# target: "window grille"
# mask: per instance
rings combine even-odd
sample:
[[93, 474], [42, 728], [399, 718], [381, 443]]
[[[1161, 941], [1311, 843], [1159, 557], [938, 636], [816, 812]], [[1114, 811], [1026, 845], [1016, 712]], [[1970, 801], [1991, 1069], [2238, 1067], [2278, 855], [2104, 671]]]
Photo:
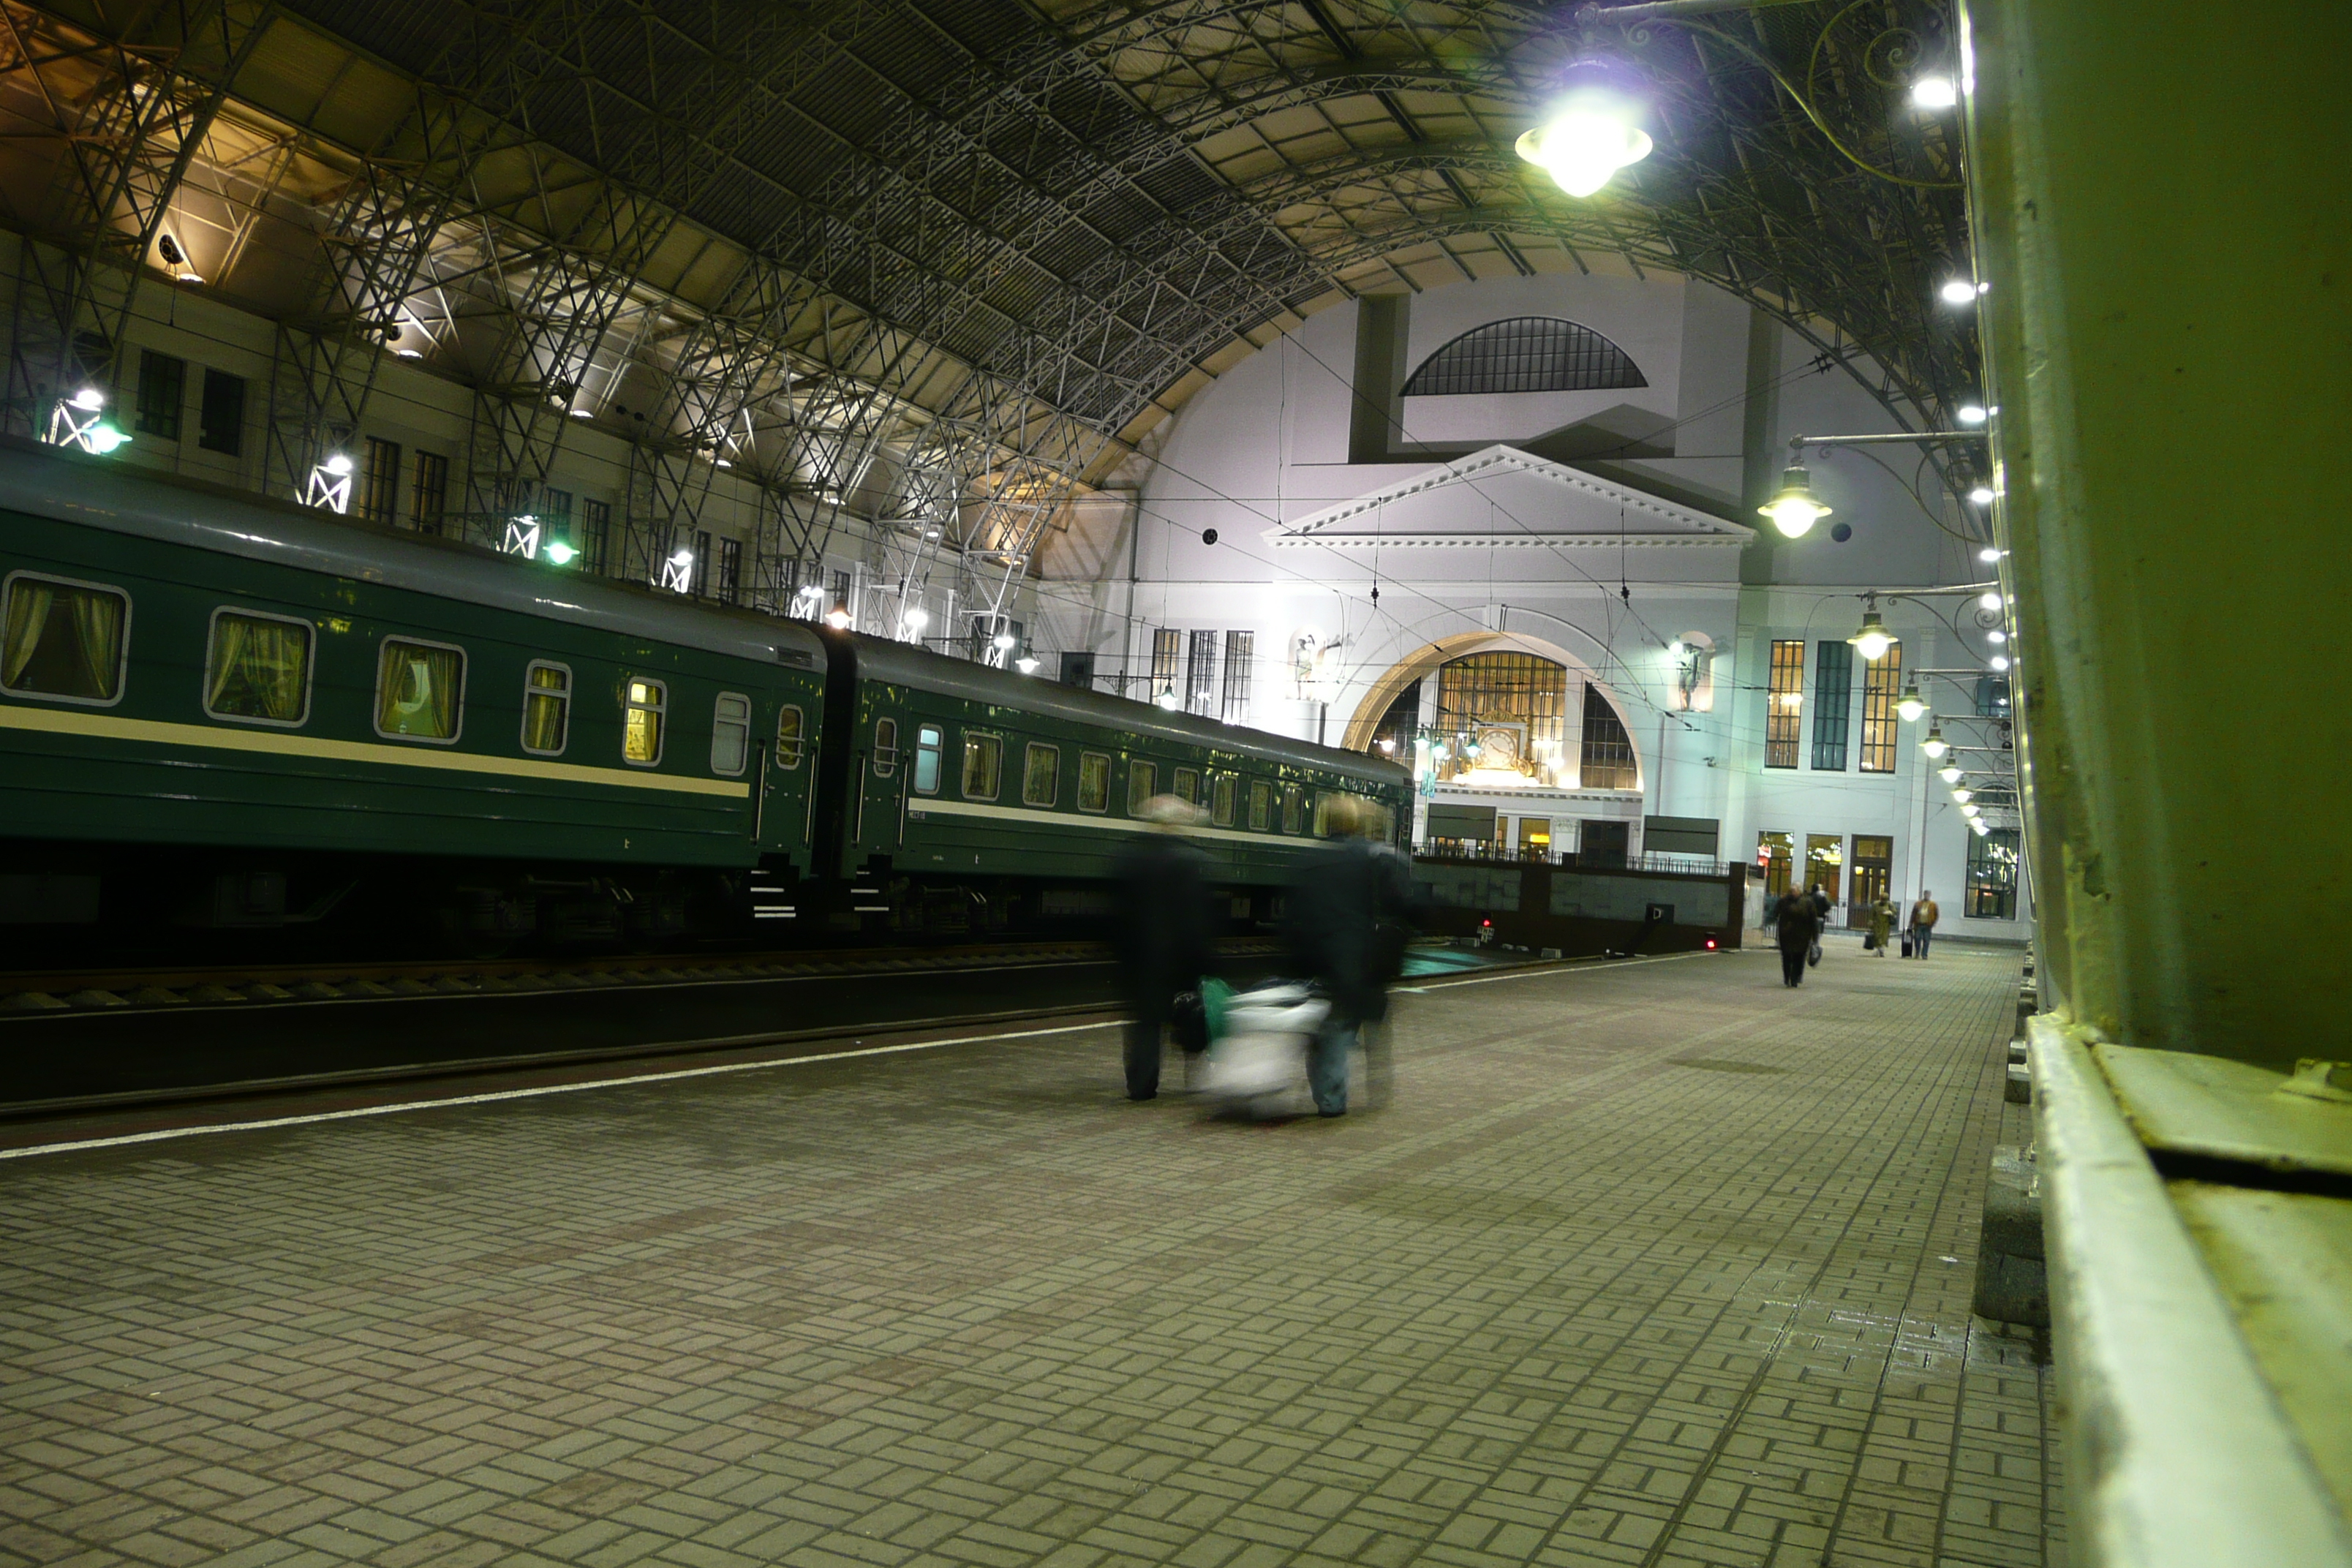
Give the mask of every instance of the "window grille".
[[1860, 772], [1887, 773], [1895, 772], [1900, 723], [1895, 706], [1901, 688], [1902, 649], [1896, 643], [1877, 661], [1866, 663], [1864, 678]]
[[1585, 688], [1580, 787], [1589, 789], [1603, 788], [1632, 789], [1639, 787], [1633, 750], [1624, 723], [1598, 687], [1587, 683]]
[[1253, 664], [1254, 631], [1236, 630], [1227, 632], [1224, 638], [1223, 720], [1232, 723], [1246, 723], [1249, 716]]
[[365, 443], [365, 460], [359, 511], [363, 520], [389, 526], [396, 521], [402, 450], [398, 444], [368, 437]]
[[1843, 641], [1822, 641], [1816, 645], [1815, 697], [1811, 766], [1815, 771], [1843, 771], [1847, 766], [1851, 713], [1853, 647]]
[[1793, 769], [1797, 767], [1802, 697], [1803, 646], [1801, 640], [1790, 639], [1772, 642], [1766, 725], [1765, 767]]
[[1489, 323], [1460, 335], [1428, 357], [1404, 384], [1404, 396], [1574, 391], [1643, 387], [1649, 384], [1629, 356], [1603, 335], [1571, 321], [1547, 317], [1520, 317]]
[[414, 524], [420, 531], [436, 534], [441, 531], [446, 512], [448, 479], [448, 459], [440, 454], [419, 452], [414, 458], [411, 517]]
[[1966, 918], [2009, 920], [2016, 919], [2016, 898], [2021, 837], [2016, 828], [1995, 828], [1981, 836], [1969, 831], [1963, 913]]
[[208, 367], [205, 375], [200, 410], [199, 447], [235, 458], [241, 454], [247, 384], [244, 377]]
[[1439, 782], [1455, 779], [1475, 771], [1491, 776], [1514, 772], [1534, 782], [1545, 782], [1559, 769], [1565, 737], [1567, 671], [1562, 665], [1524, 653], [1498, 652], [1471, 655], [1441, 667], [1436, 724], [1445, 754], [1435, 759]]
[[742, 571], [742, 541], [735, 538], [726, 538], [720, 543], [719, 594], [721, 599], [730, 605], [738, 603], [740, 595]]
[[1149, 689], [1144, 695], [1145, 700], [1157, 702], [1162, 693], [1177, 689], [1182, 634], [1176, 628], [1155, 628], [1153, 635]]
[[1218, 634], [1213, 630], [1192, 630], [1188, 635], [1186, 662], [1186, 711], [1203, 717], [1216, 717], [1216, 685], [1218, 670]]
[[137, 389], [136, 431], [175, 442], [180, 438], [186, 364], [183, 359], [149, 350], [142, 350]]
[[603, 575], [608, 572], [610, 521], [610, 505], [602, 500], [583, 500], [580, 536], [574, 542], [581, 551], [584, 568], [589, 574]]

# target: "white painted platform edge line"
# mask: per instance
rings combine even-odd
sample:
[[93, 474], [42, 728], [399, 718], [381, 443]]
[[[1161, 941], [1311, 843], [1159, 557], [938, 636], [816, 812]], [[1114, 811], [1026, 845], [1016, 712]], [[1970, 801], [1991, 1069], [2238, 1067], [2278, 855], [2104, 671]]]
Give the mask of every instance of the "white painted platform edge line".
[[1517, 969], [1503, 973], [1460, 979], [1437, 981], [1419, 987], [1395, 987], [1400, 991], [1415, 994], [1474, 984], [1547, 976], [1577, 975], [1612, 972], [1624, 968], [1707, 956], [1705, 952], [1694, 952], [1604, 963], [1589, 968]]
[[[911, 1042], [747, 1063], [724, 1064], [566, 1083], [234, 1122], [151, 1131], [144, 1132], [0, 1150], [0, 1162], [62, 1152], [135, 1145], [185, 1138], [389, 1115], [447, 1107], [467, 1106], [658, 1082], [776, 1069], [830, 1061], [1121, 1026], [1116, 1022], [1099, 1022]], [[669, 1048], [719, 1048], [759, 1041], [768, 1037], [751, 1036], [688, 1043]]]

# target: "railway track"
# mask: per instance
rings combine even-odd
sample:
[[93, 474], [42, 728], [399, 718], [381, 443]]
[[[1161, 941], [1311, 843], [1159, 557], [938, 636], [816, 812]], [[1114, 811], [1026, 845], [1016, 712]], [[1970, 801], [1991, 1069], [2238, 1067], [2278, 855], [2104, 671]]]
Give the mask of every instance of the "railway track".
[[[818, 977], [846, 977], [1111, 963], [1111, 949], [1100, 942], [1056, 942], [948, 948], [645, 955], [583, 960], [508, 960], [92, 969], [0, 973], [0, 1019], [146, 1010], [471, 996], [517, 995], [656, 986], [704, 986]], [[1245, 939], [1221, 943], [1221, 951], [1234, 957], [1262, 957], [1278, 951], [1271, 940]]]

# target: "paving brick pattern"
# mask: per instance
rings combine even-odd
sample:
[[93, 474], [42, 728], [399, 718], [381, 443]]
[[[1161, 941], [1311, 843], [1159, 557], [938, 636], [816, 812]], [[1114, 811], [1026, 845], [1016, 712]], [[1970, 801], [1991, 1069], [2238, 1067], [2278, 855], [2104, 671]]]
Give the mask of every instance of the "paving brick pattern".
[[1731, 954], [1488, 981], [1403, 999], [1394, 1103], [1380, 1112], [1265, 1128], [1205, 1122], [1181, 1100], [1127, 1104], [1108, 1030], [46, 1157], [0, 1168], [0, 1563], [969, 1565], [1567, 1564], [2041, 1564], [2059, 1531], [2044, 1373], [2032, 1343], [1968, 1316], [1974, 1243], [2018, 968], [2013, 955], [1946, 948], [1927, 965], [1835, 952], [1801, 992], [1784, 991], [1768, 954]]

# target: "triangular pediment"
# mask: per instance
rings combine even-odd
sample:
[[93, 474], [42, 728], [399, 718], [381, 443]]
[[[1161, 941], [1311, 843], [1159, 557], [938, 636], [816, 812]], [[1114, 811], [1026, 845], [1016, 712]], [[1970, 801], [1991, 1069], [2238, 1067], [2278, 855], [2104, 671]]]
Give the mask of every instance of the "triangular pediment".
[[1754, 537], [1754, 530], [1499, 443], [1391, 483], [1365, 494], [1267, 531], [1263, 537], [1272, 545], [1456, 548], [1612, 546], [1617, 547], [1739, 547]]

